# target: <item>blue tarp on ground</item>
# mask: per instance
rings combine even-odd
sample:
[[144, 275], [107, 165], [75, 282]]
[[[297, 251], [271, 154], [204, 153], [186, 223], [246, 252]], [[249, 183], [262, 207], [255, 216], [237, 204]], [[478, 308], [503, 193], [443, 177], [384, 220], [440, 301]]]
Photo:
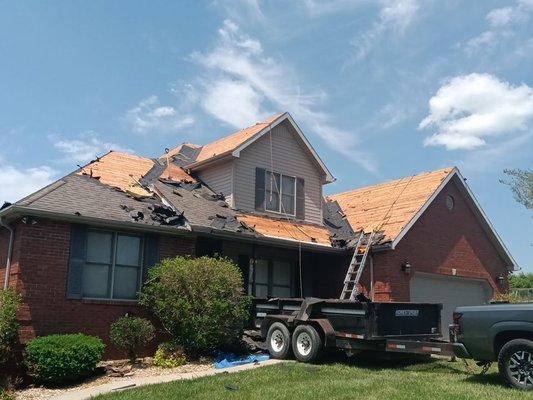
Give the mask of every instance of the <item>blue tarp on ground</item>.
[[251, 363], [256, 363], [266, 361], [270, 359], [270, 357], [268, 354], [250, 355], [238, 356], [234, 354], [230, 353], [222, 353], [215, 359], [214, 366], [217, 369], [228, 368]]

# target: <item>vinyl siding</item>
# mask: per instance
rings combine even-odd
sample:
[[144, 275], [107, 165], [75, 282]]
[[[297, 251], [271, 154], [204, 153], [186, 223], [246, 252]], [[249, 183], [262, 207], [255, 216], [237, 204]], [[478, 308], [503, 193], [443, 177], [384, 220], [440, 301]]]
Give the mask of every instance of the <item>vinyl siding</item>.
[[[274, 171], [305, 179], [305, 221], [322, 224], [322, 211], [321, 207], [322, 197], [322, 177], [317, 166], [308, 151], [297, 137], [296, 133], [287, 121], [272, 129], [272, 154]], [[255, 197], [255, 167], [271, 170], [270, 147], [270, 139], [268, 133], [260, 139], [250, 145], [242, 151], [239, 158], [234, 161], [234, 192], [235, 208], [247, 211], [254, 211]], [[270, 215], [279, 216], [280, 214], [273, 213]]]
[[203, 170], [198, 173], [198, 177], [211, 188], [214, 192], [223, 194], [226, 198], [226, 202], [231, 206], [233, 206], [233, 187], [233, 162], [229, 161]]

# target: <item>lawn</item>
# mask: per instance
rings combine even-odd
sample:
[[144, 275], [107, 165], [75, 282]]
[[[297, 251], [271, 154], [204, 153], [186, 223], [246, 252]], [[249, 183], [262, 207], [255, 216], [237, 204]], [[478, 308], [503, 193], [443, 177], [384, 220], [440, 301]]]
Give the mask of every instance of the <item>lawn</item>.
[[474, 399], [533, 399], [533, 392], [523, 392], [505, 387], [500, 380], [494, 365], [486, 375], [472, 375], [466, 372], [464, 365], [459, 362], [437, 361], [421, 362], [370, 360], [345, 360], [316, 365], [310, 365], [293, 362], [275, 365], [233, 374], [225, 374], [188, 381], [181, 381], [144, 387], [97, 397], [97, 400], [195, 399], [218, 399], [222, 400], [241, 399], [363, 399], [367, 400], [380, 399], [429, 399], [433, 400]]

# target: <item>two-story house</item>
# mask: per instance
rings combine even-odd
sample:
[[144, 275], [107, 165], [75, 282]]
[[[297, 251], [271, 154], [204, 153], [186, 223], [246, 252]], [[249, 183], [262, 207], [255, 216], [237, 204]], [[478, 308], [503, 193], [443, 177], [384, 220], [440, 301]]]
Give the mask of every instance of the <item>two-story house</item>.
[[[125, 313], [145, 314], [136, 302], [149, 268], [160, 259], [177, 255], [199, 256], [216, 254], [233, 259], [243, 272], [246, 292], [258, 297], [314, 296], [319, 297], [338, 297], [352, 250], [348, 245], [362, 231], [368, 232], [378, 226], [382, 237], [374, 249], [362, 280], [363, 290], [373, 299], [383, 301], [436, 301], [444, 303], [446, 313], [456, 305], [483, 303], [498, 291], [507, 290], [507, 272], [515, 267], [514, 262], [457, 170], [450, 168], [326, 197], [322, 187], [335, 179], [289, 114], [284, 113], [203, 146], [185, 143], [154, 159], [115, 152], [110, 152], [33, 194], [0, 210], [0, 282], [19, 291], [23, 297], [21, 339], [25, 341], [39, 335], [62, 332], [83, 332], [99, 336], [107, 342], [110, 323]], [[117, 355], [109, 347], [107, 356]]]

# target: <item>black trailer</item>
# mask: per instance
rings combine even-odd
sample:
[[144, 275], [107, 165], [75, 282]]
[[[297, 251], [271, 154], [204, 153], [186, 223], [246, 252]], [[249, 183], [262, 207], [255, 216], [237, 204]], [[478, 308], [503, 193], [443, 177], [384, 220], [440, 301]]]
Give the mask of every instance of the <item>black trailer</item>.
[[267, 300], [255, 300], [253, 318], [254, 327], [261, 329], [261, 333], [273, 358], [283, 359], [288, 357], [292, 351], [298, 360], [304, 362], [314, 362], [325, 348], [337, 348], [351, 354], [361, 351], [372, 351], [423, 354], [433, 354], [445, 356], [453, 356], [452, 344], [441, 340], [441, 304], [382, 302], [369, 302], [346, 300], [307, 298], [303, 299], [289, 298], [276, 298]]

